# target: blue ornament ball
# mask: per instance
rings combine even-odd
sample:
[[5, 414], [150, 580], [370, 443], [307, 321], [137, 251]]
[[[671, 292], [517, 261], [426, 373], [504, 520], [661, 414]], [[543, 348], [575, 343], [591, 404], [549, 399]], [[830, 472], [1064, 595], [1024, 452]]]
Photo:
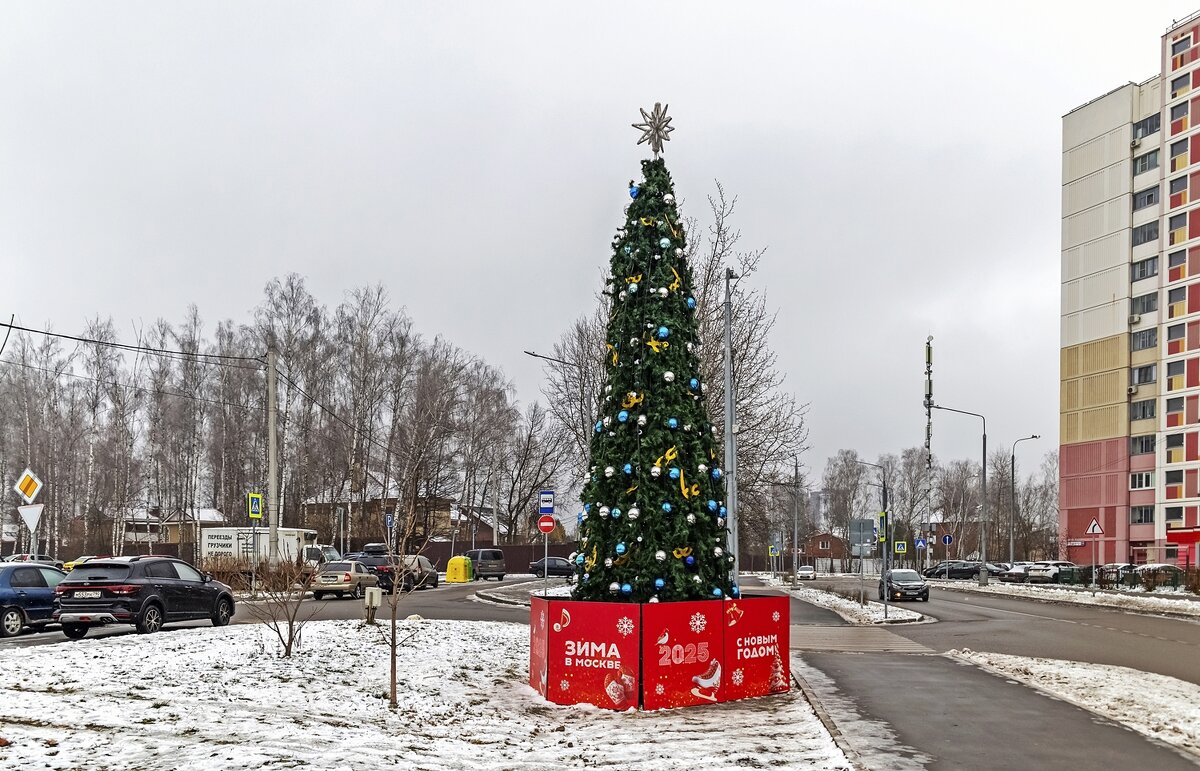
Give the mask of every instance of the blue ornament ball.
[[585, 503], [584, 508], [585, 511], [590, 513], [591, 509], [591, 503]]
[[615, 507], [611, 509], [611, 515], [615, 520], [621, 516], [621, 509]]
[[667, 424], [669, 428], [673, 430], [678, 427], [678, 420], [673, 417], [668, 419]]
[[680, 470], [677, 468], [671, 468], [669, 472], [670, 478], [674, 480], [679, 478], [680, 474]]
[[589, 573], [585, 573], [582, 575], [582, 579], [585, 583], [586, 582], [590, 579], [590, 575]]
[[632, 246], [627, 244], [623, 248], [623, 250], [626, 255], [630, 255], [633, 251]]
[[640, 191], [639, 187], [636, 185], [632, 185], [629, 189], [629, 194], [631, 198], [636, 199]]
[[687, 298], [687, 305], [689, 309], [694, 309], [696, 306], [696, 302], [693, 296], [692, 297]]
[[628, 284], [627, 290], [629, 294], [635, 294], [638, 292], [639, 286], [636, 282]]
[[655, 587], [660, 590], [665, 587], [665, 582], [663, 578], [659, 578], [655, 580]]
[[692, 378], [689, 382], [689, 387], [693, 390], [699, 389], [699, 382], [697, 378]]
[[581, 554], [576, 557], [575, 561], [577, 565], [583, 565], [585, 560], [584, 556], [585, 555]]
[[[629, 417], [629, 413], [625, 410], [621, 410], [617, 415], [618, 421], [623, 423], [627, 421]], [[716, 469], [714, 469], [714, 474], [718, 473]]]
[[664, 502], [662, 505], [662, 510], [667, 513], [672, 512], [672, 505], [668, 502]]
[[660, 326], [657, 331], [657, 338], [664, 339], [669, 337], [670, 331], [666, 326]]
[[595, 432], [600, 434], [603, 430], [603, 421], [597, 421], [595, 425]]
[[724, 517], [727, 513], [727, 510], [725, 506], [720, 506], [719, 508], [719, 512], [720, 516]]
[[722, 596], [722, 592], [720, 588], [714, 587], [712, 590], [712, 594], [714, 597], [718, 597], [718, 598]]
[[722, 471], [718, 468], [713, 468], [711, 471], [711, 475], [714, 480], [719, 480], [722, 476]]
[[735, 583], [732, 587], [732, 594], [734, 598], [740, 597], [740, 589]]
[[628, 475], [632, 473], [633, 468], [631, 464], [627, 463], [623, 466], [624, 473]]
[[664, 237], [660, 239], [659, 244], [660, 248], [666, 249], [670, 247], [671, 243], [669, 238]]
[[624, 543], [618, 543], [615, 548], [616, 553], [619, 555], [623, 555], [626, 551], [626, 547]]
[[717, 511], [718, 505], [715, 500], [707, 500], [707, 506], [710, 511]]
[[688, 555], [685, 560], [685, 562], [689, 567], [695, 565], [696, 561], [694, 556]]
[[621, 585], [621, 589], [622, 593], [626, 594], [630, 594], [632, 592], [632, 588], [630, 584], [626, 583]]

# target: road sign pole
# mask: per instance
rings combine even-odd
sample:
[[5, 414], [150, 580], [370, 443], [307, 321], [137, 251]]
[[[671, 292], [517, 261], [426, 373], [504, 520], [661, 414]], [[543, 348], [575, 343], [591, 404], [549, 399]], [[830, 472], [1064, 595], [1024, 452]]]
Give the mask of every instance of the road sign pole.
[[544, 589], [544, 596], [549, 597], [549, 576], [548, 553], [548, 541], [549, 533], [544, 533], [544, 554], [543, 567]]

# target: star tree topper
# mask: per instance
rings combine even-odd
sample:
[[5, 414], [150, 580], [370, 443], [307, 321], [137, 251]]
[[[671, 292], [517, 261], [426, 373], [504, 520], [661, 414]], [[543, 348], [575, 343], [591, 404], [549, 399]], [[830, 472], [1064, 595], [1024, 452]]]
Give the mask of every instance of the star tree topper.
[[653, 111], [649, 114], [643, 109], [639, 108], [644, 122], [637, 124], [631, 124], [634, 128], [642, 130], [643, 133], [637, 144], [648, 143], [654, 154], [656, 159], [662, 151], [662, 145], [664, 141], [670, 141], [669, 134], [675, 129], [669, 125], [672, 118], [666, 114], [666, 108], [660, 103], [655, 103]]

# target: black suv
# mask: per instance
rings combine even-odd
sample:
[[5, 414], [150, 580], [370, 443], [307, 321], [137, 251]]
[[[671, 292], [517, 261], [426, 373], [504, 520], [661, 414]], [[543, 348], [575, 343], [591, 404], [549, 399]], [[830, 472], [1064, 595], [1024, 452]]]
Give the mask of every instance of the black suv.
[[929, 602], [929, 586], [918, 572], [912, 569], [893, 569], [887, 571], [881, 578], [879, 584], [879, 598], [882, 602], [886, 597], [894, 601], [905, 599], [919, 600]]
[[203, 574], [187, 563], [171, 557], [151, 556], [134, 556], [93, 560], [76, 567], [55, 589], [53, 620], [61, 623], [63, 634], [72, 639], [82, 638], [90, 627], [112, 624], [133, 624], [140, 634], [158, 632], [164, 623], [209, 618], [214, 626], [226, 626], [234, 613], [234, 599], [230, 587]]

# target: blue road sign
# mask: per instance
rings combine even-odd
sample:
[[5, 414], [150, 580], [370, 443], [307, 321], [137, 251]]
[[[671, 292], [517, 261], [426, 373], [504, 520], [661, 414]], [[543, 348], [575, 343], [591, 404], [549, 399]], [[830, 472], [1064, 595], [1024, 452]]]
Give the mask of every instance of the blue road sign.
[[390, 530], [393, 528], [394, 522], [394, 514], [388, 511], [385, 515], [385, 524], [387, 529]]
[[949, 534], [946, 534], [941, 537], [941, 542], [945, 545], [949, 545], [954, 542], [953, 536]]
[[915, 541], [915, 548], [919, 549], [926, 548], [927, 544], [925, 538], [916, 538]]
[[554, 500], [555, 494], [553, 490], [541, 490], [539, 496], [539, 514], [548, 514], [553, 515], [555, 512]]

